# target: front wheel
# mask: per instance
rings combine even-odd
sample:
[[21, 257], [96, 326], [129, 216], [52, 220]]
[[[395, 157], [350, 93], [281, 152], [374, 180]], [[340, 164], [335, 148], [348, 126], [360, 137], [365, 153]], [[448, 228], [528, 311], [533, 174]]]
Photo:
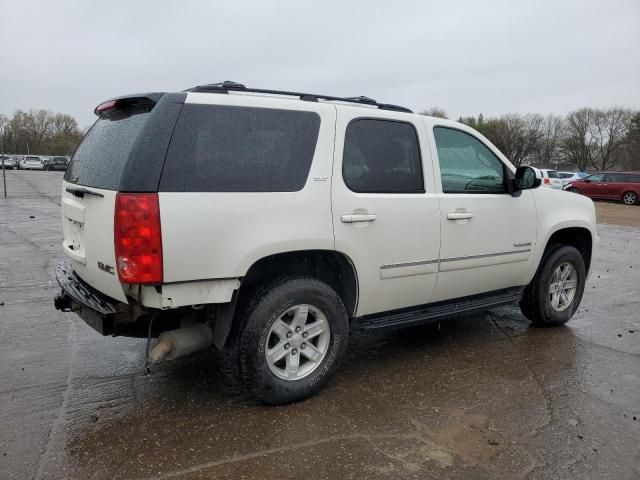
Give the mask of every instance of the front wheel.
[[638, 195], [634, 192], [630, 191], [624, 193], [622, 199], [625, 204], [630, 205], [634, 205], [636, 204], [638, 200]]
[[575, 193], [579, 193], [579, 190], [578, 189], [574, 187], [571, 187], [567, 189], [568, 192]]
[[575, 247], [566, 245], [553, 245], [545, 254], [532, 281], [526, 289], [520, 304], [522, 313], [537, 326], [558, 326], [567, 322], [573, 315], [579, 306], [584, 290], [586, 278], [586, 271], [583, 257]]
[[290, 278], [276, 281], [258, 292], [253, 300], [247, 307], [241, 319], [243, 327], [238, 337], [241, 372], [244, 382], [259, 400], [272, 404], [282, 404], [306, 398], [319, 390], [335, 372], [346, 351], [348, 332], [348, 321], [345, 308], [338, 294], [327, 284], [312, 278]]

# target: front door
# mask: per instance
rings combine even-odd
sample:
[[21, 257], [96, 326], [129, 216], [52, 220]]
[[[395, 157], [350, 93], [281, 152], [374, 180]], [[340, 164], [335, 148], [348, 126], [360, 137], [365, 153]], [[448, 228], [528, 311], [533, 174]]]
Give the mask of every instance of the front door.
[[358, 316], [427, 303], [430, 299], [437, 278], [440, 235], [439, 210], [432, 172], [430, 152], [423, 124], [409, 115], [400, 122], [392, 112], [366, 110], [355, 108], [340, 108], [337, 116], [334, 164], [332, 178], [332, 207], [336, 249], [351, 258], [358, 275], [359, 287]]
[[433, 143], [438, 156], [436, 168], [441, 183], [440, 206], [441, 238], [440, 265], [437, 283], [432, 300], [439, 301], [492, 291], [526, 284], [528, 271], [536, 241], [536, 212], [532, 191], [522, 191], [518, 197], [512, 197], [507, 190], [508, 168], [490, 147], [474, 135], [472, 131], [436, 125], [433, 129]]
[[582, 193], [592, 198], [602, 198], [604, 194], [604, 174], [595, 174], [585, 178], [581, 188], [581, 193]]

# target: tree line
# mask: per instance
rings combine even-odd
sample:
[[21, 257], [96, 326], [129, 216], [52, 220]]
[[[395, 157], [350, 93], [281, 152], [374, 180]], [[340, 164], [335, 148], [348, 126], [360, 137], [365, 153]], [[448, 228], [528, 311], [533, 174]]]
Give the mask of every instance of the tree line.
[[[497, 117], [485, 117], [481, 114], [477, 116], [460, 117], [458, 121], [476, 129], [497, 146], [500, 151], [516, 165], [543, 165], [566, 164], [581, 171], [590, 170], [607, 170], [615, 167], [621, 169], [640, 170], [640, 113], [625, 108], [616, 107], [607, 109], [583, 108], [569, 113], [565, 116], [530, 114], [508, 114]], [[70, 115], [43, 110], [33, 110], [26, 112], [17, 110], [11, 118], [0, 114], [0, 152], [18, 154], [72, 155], [85, 133], [79, 128], [76, 120]], [[436, 107], [419, 113], [438, 117], [447, 118], [446, 111]]]
[[[606, 109], [584, 108], [570, 112], [566, 116], [530, 114], [508, 114], [497, 117], [485, 117], [481, 114], [477, 116], [460, 117], [458, 121], [477, 130], [490, 140], [515, 166], [528, 165], [548, 166], [558, 164], [565, 164], [581, 171], [590, 170], [607, 170], [613, 168], [633, 170], [640, 170], [640, 113], [620, 107]], [[447, 119], [446, 111], [436, 107], [420, 113]]]
[[17, 110], [11, 118], [0, 113], [0, 152], [16, 154], [72, 155], [85, 133], [79, 128], [76, 120], [70, 115], [43, 110], [32, 110], [28, 112]]

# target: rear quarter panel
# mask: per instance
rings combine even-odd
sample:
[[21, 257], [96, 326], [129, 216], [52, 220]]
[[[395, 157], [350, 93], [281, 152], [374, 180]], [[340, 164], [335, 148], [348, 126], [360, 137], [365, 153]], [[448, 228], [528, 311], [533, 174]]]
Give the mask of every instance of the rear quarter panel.
[[244, 276], [252, 264], [263, 257], [282, 252], [312, 249], [333, 250], [334, 244], [331, 210], [331, 174], [336, 111], [333, 105], [254, 96], [197, 94], [189, 94], [186, 103], [231, 105], [313, 111], [320, 115], [321, 120], [317, 143], [310, 171], [303, 189], [297, 192], [159, 192], [163, 243], [164, 282], [173, 282], [220, 278], [234, 278]]

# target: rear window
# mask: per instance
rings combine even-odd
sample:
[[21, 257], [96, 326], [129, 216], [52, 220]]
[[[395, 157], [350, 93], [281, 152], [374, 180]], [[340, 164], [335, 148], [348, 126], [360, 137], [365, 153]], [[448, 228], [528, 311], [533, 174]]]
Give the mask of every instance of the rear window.
[[122, 173], [133, 145], [142, 127], [149, 116], [148, 108], [137, 108], [124, 110], [119, 109], [101, 116], [91, 128], [76, 151], [65, 174], [65, 180], [82, 185], [109, 190], [118, 190]]
[[181, 112], [168, 150], [160, 185], [160, 191], [233, 192], [288, 192], [301, 190], [305, 185], [315, 151], [321, 118], [313, 112], [261, 108], [186, 104]]
[[547, 174], [549, 178], [560, 178], [558, 172], [556, 171], [547, 171]]

